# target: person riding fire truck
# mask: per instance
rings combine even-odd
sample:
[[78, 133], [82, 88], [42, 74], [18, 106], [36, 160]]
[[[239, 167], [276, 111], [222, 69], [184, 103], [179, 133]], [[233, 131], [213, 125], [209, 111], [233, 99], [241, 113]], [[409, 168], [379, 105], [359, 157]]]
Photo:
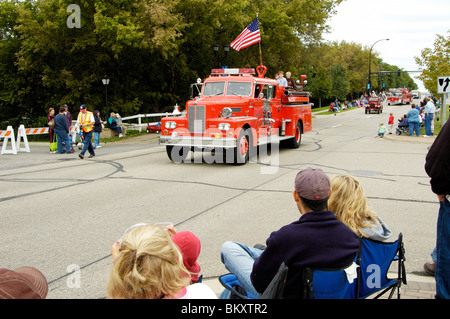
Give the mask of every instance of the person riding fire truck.
[[178, 117], [166, 117], [161, 119], [161, 126], [160, 145], [166, 146], [167, 156], [174, 162], [178, 163], [184, 161], [190, 151], [210, 151], [214, 156], [215, 161], [222, 163], [246, 164], [254, 154], [257, 148], [271, 143], [281, 143], [292, 148], [298, 148], [301, 143], [302, 134], [311, 130], [311, 104], [309, 100], [310, 93], [303, 91], [303, 87], [306, 83], [306, 76], [302, 75], [297, 89], [279, 86], [276, 80], [264, 77], [267, 69], [261, 64], [257, 69], [257, 77], [253, 68], [235, 69], [213, 69], [210, 76], [201, 83], [201, 94], [186, 103], [186, 114]]

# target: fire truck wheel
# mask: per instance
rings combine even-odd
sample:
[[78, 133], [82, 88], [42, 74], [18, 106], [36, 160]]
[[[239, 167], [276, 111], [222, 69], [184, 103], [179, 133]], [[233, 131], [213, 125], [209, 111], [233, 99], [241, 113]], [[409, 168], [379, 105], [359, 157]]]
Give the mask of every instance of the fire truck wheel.
[[297, 126], [295, 132], [295, 136], [291, 139], [287, 140], [289, 149], [290, 148], [295, 149], [300, 147], [302, 136], [302, 125], [299, 121], [297, 124]]
[[243, 129], [240, 134], [237, 141], [237, 146], [235, 149], [234, 164], [238, 165], [242, 165], [247, 163], [249, 159], [250, 147], [250, 142], [249, 144], [250, 139], [249, 134], [247, 130]]
[[175, 146], [166, 146], [166, 151], [169, 158], [172, 162], [176, 163], [180, 163], [185, 160], [190, 150], [190, 148], [189, 147]]

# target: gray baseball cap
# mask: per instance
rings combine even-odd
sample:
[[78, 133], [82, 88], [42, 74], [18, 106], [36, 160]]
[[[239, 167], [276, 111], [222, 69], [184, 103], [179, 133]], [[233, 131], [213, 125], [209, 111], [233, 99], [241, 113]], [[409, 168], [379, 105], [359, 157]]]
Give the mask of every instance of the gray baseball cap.
[[310, 167], [301, 171], [296, 175], [295, 182], [295, 189], [299, 196], [311, 200], [319, 200], [327, 198], [329, 195], [331, 190], [330, 181], [329, 177], [320, 169], [316, 169]]

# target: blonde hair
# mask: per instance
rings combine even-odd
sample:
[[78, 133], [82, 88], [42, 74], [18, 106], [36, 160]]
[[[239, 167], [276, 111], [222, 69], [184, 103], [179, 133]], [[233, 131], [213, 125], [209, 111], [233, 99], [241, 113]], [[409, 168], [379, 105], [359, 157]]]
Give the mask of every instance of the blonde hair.
[[171, 298], [183, 288], [189, 285], [190, 281], [190, 275], [183, 263], [181, 254], [176, 245], [172, 241], [168, 232], [154, 225], [147, 225], [136, 228], [126, 235], [120, 246], [119, 254], [111, 273], [107, 287], [107, 293], [109, 298], [121, 299], [146, 299]]
[[378, 224], [376, 213], [371, 211], [367, 203], [363, 188], [357, 179], [351, 176], [345, 175], [339, 175], [341, 176], [336, 176], [331, 179], [331, 187], [332, 191], [328, 203], [328, 209], [334, 212], [338, 220], [342, 222], [359, 236], [368, 237], [360, 230], [370, 226], [374, 223]]

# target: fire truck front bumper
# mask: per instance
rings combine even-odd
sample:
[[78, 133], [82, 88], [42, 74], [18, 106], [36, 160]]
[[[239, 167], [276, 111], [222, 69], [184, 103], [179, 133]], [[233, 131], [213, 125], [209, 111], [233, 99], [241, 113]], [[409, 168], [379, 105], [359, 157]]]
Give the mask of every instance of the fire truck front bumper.
[[237, 142], [235, 138], [224, 138], [222, 137], [218, 138], [212, 137], [190, 136], [175, 136], [160, 136], [160, 145], [171, 146], [183, 146], [201, 148], [234, 148], [237, 146]]

